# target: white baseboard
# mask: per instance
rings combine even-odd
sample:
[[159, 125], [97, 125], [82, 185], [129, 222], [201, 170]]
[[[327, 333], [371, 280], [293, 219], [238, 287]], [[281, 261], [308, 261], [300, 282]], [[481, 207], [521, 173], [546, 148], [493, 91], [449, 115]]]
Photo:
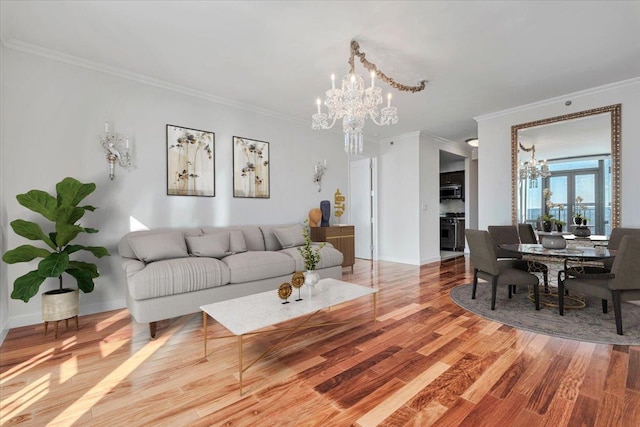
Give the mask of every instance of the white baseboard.
[[400, 258], [390, 257], [381, 256], [378, 260], [385, 261], [399, 263], [403, 264], [416, 265], [420, 265], [414, 260]]
[[422, 259], [420, 262], [420, 265], [423, 265], [441, 261], [441, 257], [439, 256], [435, 257], [429, 258], [426, 259]]
[[[126, 300], [124, 299], [117, 300], [91, 304], [80, 304], [80, 315], [86, 315], [104, 312], [107, 311], [121, 309], [126, 307]], [[9, 327], [13, 328], [38, 324], [42, 322], [42, 317], [40, 312], [11, 317], [9, 320]]]

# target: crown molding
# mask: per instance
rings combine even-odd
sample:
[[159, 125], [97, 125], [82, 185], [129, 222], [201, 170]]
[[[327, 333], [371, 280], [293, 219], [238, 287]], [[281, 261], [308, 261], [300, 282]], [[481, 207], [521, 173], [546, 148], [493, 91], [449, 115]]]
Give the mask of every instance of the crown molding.
[[550, 105], [554, 104], [560, 101], [565, 101], [569, 98], [577, 98], [596, 94], [614, 89], [622, 88], [638, 84], [640, 84], [640, 77], [633, 78], [596, 87], [563, 95], [548, 99], [516, 107], [509, 109], [474, 117], [477, 122], [501, 117], [515, 113]]
[[151, 86], [194, 97], [218, 104], [224, 105], [239, 109], [301, 124], [308, 125], [308, 127], [310, 122], [297, 117], [284, 114], [247, 104], [239, 102], [187, 87], [170, 83], [165, 81], [111, 66], [67, 54], [54, 50], [35, 45], [16, 39], [10, 39], [6, 40], [0, 40], [2, 46], [14, 50], [46, 58], [52, 60], [65, 63], [109, 75]]
[[471, 153], [474, 147], [469, 146], [467, 143], [462, 142], [454, 141], [422, 131], [421, 131], [419, 136], [425, 136], [434, 140], [435, 141], [445, 145], [452, 145], [465, 151]]

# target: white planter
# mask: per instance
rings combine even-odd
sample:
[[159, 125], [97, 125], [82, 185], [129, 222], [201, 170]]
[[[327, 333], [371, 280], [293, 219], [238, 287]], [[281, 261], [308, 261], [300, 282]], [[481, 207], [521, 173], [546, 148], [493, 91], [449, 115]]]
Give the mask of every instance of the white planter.
[[73, 318], [77, 316], [79, 312], [79, 291], [76, 289], [64, 289], [61, 291], [56, 289], [56, 290], [46, 292], [42, 294], [42, 318], [44, 322], [58, 321]]
[[319, 275], [316, 271], [312, 270], [307, 270], [305, 273], [305, 280], [304, 284], [306, 285], [313, 286], [317, 284], [319, 280]]

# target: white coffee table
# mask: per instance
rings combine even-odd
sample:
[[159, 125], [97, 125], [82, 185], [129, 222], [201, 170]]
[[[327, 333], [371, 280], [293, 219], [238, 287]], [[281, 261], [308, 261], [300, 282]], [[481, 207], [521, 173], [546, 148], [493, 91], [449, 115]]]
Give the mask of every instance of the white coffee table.
[[[306, 324], [310, 319], [323, 310], [342, 303], [369, 295], [373, 295], [373, 323], [376, 319], [376, 300], [378, 289], [354, 284], [334, 279], [322, 279], [316, 284], [311, 296], [304, 286], [301, 293], [302, 301], [295, 301], [297, 294], [297, 289], [291, 296], [288, 304], [283, 304], [275, 290], [205, 305], [200, 307], [203, 312], [204, 346], [204, 355], [207, 356], [207, 319], [209, 315], [233, 334], [216, 338], [226, 338], [236, 336], [238, 341], [240, 394], [242, 394], [243, 373], [255, 363], [277, 347], [296, 331], [300, 329], [355, 322], [363, 319], [354, 319], [347, 321]], [[286, 330], [290, 332], [257, 358], [243, 368], [243, 336]], [[262, 331], [262, 329], [297, 318], [304, 318], [295, 326]]]

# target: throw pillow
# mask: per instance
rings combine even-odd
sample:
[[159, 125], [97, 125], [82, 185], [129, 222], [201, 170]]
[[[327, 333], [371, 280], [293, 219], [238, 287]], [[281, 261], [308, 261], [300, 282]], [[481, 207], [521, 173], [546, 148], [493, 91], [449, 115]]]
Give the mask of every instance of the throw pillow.
[[230, 232], [220, 232], [196, 236], [188, 236], [185, 238], [190, 254], [194, 256], [203, 257], [221, 258], [230, 254]]
[[230, 252], [233, 254], [238, 253], [247, 252], [247, 248], [244, 236], [241, 230], [233, 230], [229, 232], [230, 236]]
[[277, 228], [273, 230], [273, 232], [283, 248], [288, 248], [292, 247], [301, 246], [305, 244], [303, 233], [303, 229], [301, 224], [297, 224], [292, 226], [281, 228]]
[[131, 237], [128, 238], [129, 243], [138, 259], [146, 263], [160, 260], [176, 258], [187, 257], [188, 253], [183, 233], [180, 231], [167, 232]]

